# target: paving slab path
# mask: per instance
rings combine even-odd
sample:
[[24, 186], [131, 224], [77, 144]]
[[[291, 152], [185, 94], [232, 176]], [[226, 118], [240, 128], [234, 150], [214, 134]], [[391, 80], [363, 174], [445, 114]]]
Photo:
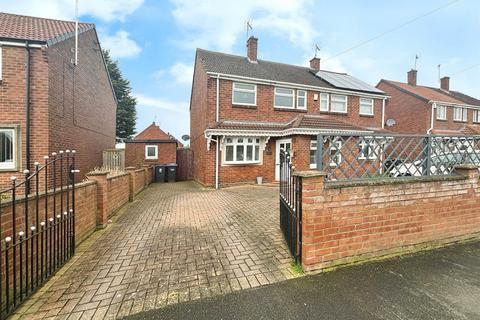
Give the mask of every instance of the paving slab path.
[[85, 247], [44, 288], [25, 303], [12, 318], [33, 319], [113, 319], [169, 305], [223, 294], [282, 281], [297, 276], [291, 266], [291, 258], [280, 231], [278, 217], [278, 187], [246, 186], [227, 188], [219, 190], [205, 189], [192, 181], [163, 184], [153, 184], [139, 195], [133, 203], [129, 204], [106, 230], [95, 233], [93, 237], [80, 247]]

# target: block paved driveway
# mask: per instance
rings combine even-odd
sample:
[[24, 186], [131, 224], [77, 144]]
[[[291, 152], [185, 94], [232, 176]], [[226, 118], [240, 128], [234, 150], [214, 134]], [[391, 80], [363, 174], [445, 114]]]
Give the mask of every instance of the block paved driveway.
[[82, 246], [90, 245], [75, 261], [61, 270], [60, 275], [47, 284], [47, 288], [38, 293], [24, 305], [14, 317], [25, 319], [43, 318], [70, 319], [112, 319], [172, 304], [221, 294], [280, 281], [295, 277], [295, 273], [291, 268], [291, 259], [280, 230], [278, 219], [278, 189], [274, 187], [247, 186], [227, 188], [219, 190], [203, 189], [193, 182], [181, 182], [172, 184], [154, 184], [141, 193], [133, 203], [128, 206], [108, 228]]

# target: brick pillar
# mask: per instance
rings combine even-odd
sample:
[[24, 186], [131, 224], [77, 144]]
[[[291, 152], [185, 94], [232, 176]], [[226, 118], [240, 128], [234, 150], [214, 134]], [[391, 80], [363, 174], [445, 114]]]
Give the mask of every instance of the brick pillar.
[[105, 228], [108, 223], [108, 182], [107, 178], [108, 172], [96, 172], [87, 174], [90, 180], [96, 181], [97, 187], [97, 209], [96, 220], [97, 228]]
[[301, 177], [302, 181], [302, 267], [306, 270], [311, 269], [311, 266], [320, 263], [320, 258], [315, 252], [315, 218], [321, 215], [323, 208], [324, 199], [323, 196], [326, 173], [322, 171], [312, 171], [301, 171], [293, 173], [296, 176]]
[[478, 166], [471, 164], [460, 164], [462, 165], [457, 165], [455, 168], [455, 172], [459, 175], [467, 177], [470, 179], [479, 179], [479, 173]]
[[135, 191], [135, 167], [129, 167], [125, 168], [125, 170], [128, 174], [129, 172], [129, 200], [131, 203], [134, 199]]
[[144, 170], [144, 187], [148, 186], [149, 184], [149, 180], [148, 176], [149, 172], [149, 165], [142, 165], [142, 166]]

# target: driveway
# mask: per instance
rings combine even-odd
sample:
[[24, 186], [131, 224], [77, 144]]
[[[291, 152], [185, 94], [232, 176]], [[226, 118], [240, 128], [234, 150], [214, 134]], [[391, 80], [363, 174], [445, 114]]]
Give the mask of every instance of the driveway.
[[295, 277], [295, 273], [291, 267], [291, 259], [279, 228], [278, 213], [278, 189], [274, 187], [247, 186], [227, 188], [220, 190], [203, 189], [193, 182], [181, 182], [170, 184], [153, 184], [138, 196], [136, 200], [120, 212], [114, 222], [105, 230], [95, 233], [93, 237], [82, 244], [72, 262], [66, 265], [42, 290], [27, 301], [14, 317], [29, 319], [43, 318], [70, 319], [112, 319], [170, 305], [273, 283]]
[[337, 320], [341, 319], [356, 320], [407, 320], [440, 320], [447, 319], [455, 320], [480, 319], [480, 242], [476, 242], [408, 256], [395, 258], [390, 260], [350, 267], [327, 273], [304, 277], [275, 284], [202, 300], [174, 305], [131, 316], [127, 320], [180, 319], [212, 320], [229, 319], [278, 319], [301, 320], [308, 319]]

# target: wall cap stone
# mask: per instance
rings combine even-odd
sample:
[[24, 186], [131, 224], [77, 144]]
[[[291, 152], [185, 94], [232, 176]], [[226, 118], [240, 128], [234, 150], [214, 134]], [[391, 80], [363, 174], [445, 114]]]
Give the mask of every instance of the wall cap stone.
[[111, 172], [107, 171], [92, 171], [94, 172], [90, 172], [86, 175], [89, 176], [98, 176], [107, 175]]
[[293, 176], [297, 176], [305, 178], [316, 177], [323, 177], [327, 176], [327, 173], [323, 171], [311, 170], [307, 170], [309, 171], [299, 171], [293, 172]]
[[455, 166], [455, 170], [459, 169], [462, 170], [478, 170], [480, 167], [478, 165], [472, 164], [460, 164]]
[[330, 189], [339, 188], [351, 187], [370, 186], [385, 185], [408, 184], [431, 182], [451, 181], [466, 180], [467, 178], [466, 176], [456, 175], [445, 175], [443, 176], [430, 176], [412, 177], [390, 178], [365, 179], [361, 179], [345, 181], [331, 181], [325, 182], [325, 188], [332, 188]]

